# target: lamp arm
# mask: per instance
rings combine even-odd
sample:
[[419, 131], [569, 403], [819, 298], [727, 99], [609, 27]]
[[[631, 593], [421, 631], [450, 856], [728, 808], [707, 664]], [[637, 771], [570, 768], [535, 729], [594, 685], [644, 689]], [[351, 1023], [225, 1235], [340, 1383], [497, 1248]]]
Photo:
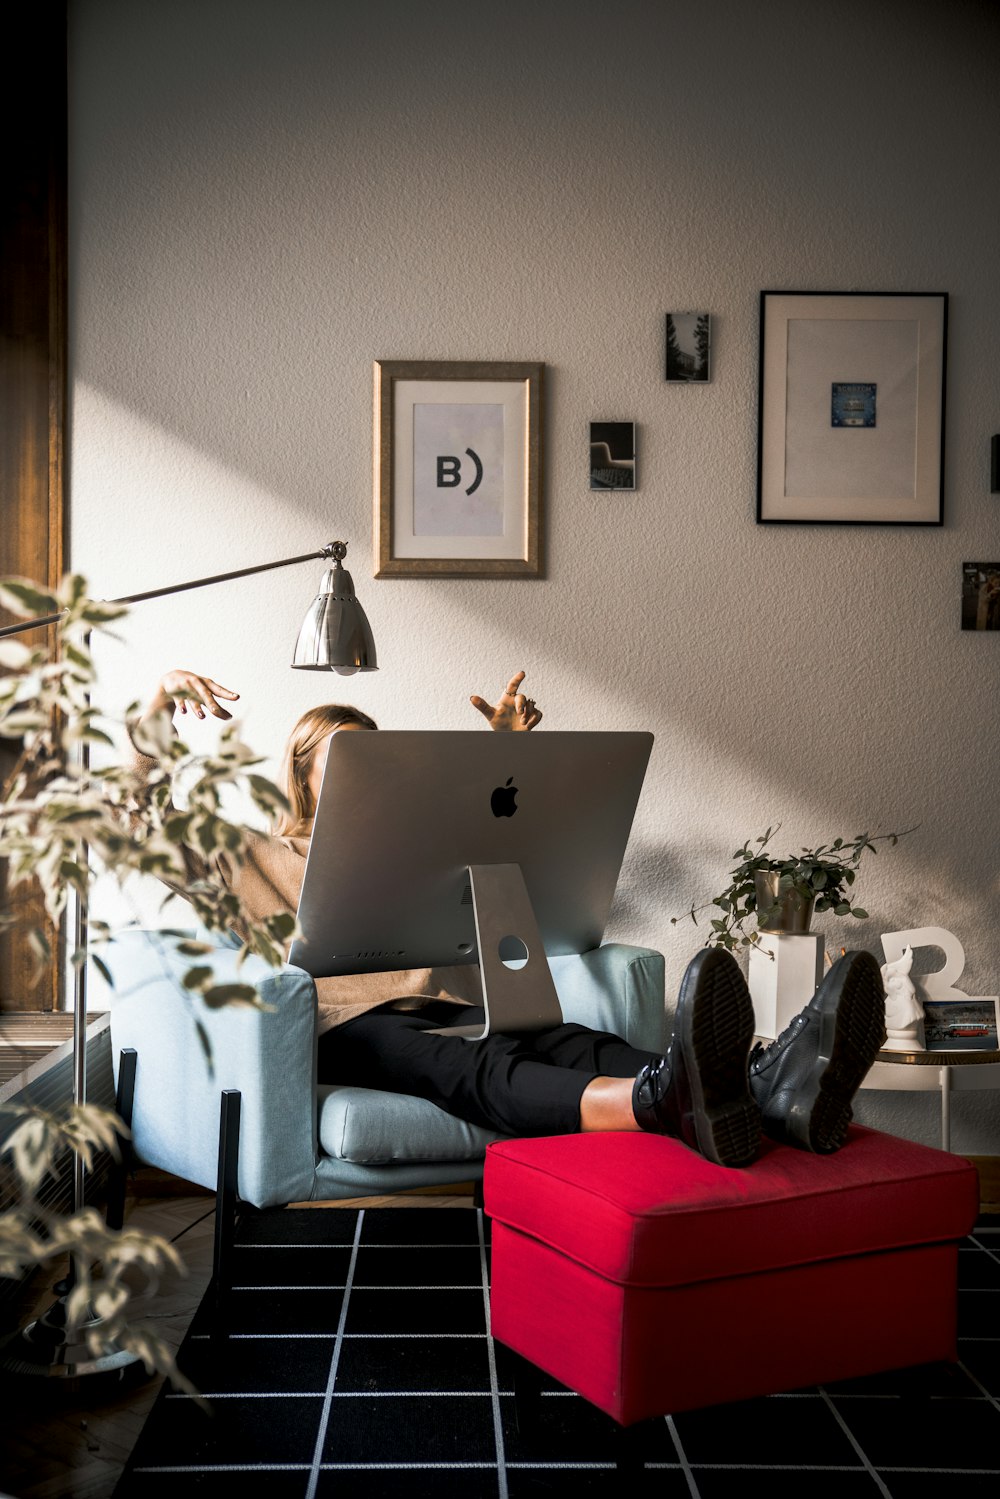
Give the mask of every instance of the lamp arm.
[[[109, 602], [117, 604], [130, 604], [227, 581], [311, 560], [332, 558], [339, 563], [347, 553], [346, 543], [335, 541], [316, 551], [221, 574], [211, 576], [115, 599]], [[0, 638], [57, 623], [64, 616], [62, 611], [16, 625], [0, 628]]]

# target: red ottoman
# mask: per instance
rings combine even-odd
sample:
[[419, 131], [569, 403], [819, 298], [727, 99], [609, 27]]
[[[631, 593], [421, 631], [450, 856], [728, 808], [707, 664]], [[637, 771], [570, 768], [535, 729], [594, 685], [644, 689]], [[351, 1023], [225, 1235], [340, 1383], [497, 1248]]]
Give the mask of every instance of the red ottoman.
[[487, 1149], [483, 1203], [492, 1220], [492, 1335], [627, 1426], [644, 1418], [922, 1363], [956, 1358], [957, 1246], [978, 1217], [978, 1172], [966, 1159], [855, 1125], [843, 1150], [825, 1157], [766, 1142], [759, 1159], [745, 1171], [718, 1167], [673, 1139], [648, 1134], [601, 1133], [496, 1142]]

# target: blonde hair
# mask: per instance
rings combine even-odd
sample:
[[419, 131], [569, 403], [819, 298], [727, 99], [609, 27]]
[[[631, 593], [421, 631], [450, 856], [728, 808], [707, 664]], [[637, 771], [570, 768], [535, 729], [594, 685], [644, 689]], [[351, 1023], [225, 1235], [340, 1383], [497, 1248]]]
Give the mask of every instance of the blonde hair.
[[274, 833], [278, 836], [301, 836], [309, 832], [315, 812], [315, 802], [308, 780], [316, 751], [331, 733], [349, 723], [364, 729], [377, 730], [377, 724], [370, 716], [349, 705], [326, 704], [307, 710], [296, 723], [287, 741], [278, 774], [278, 785], [289, 801], [290, 811], [279, 813], [275, 820]]

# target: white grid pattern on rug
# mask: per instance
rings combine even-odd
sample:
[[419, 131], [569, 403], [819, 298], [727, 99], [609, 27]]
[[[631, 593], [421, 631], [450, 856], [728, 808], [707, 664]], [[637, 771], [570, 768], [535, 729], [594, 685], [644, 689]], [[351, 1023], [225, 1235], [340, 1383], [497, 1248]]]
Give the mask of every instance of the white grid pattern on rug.
[[[553, 1381], [543, 1381], [540, 1427], [545, 1441], [525, 1446], [517, 1427], [513, 1389], [489, 1333], [489, 1222], [478, 1209], [304, 1212], [301, 1243], [268, 1242], [266, 1231], [277, 1215], [259, 1215], [258, 1241], [238, 1245], [230, 1333], [224, 1344], [195, 1323], [186, 1346], [193, 1364], [185, 1366], [216, 1417], [214, 1424], [189, 1396], [165, 1391], [116, 1493], [125, 1497], [206, 1487], [225, 1474], [240, 1474], [244, 1496], [423, 1495], [519, 1499], [525, 1494], [610, 1494], [620, 1492], [616, 1423]], [[995, 1492], [1000, 1472], [1000, 1226], [983, 1219], [959, 1251], [959, 1361], [673, 1416], [645, 1424], [639, 1461], [656, 1479], [658, 1496], [730, 1499], [745, 1492], [747, 1473], [761, 1474], [773, 1499], [809, 1488], [810, 1497], [868, 1495], [905, 1499], [946, 1492], [959, 1499]], [[305, 1233], [335, 1217], [337, 1239]], [[896, 1308], [886, 1287], [886, 1315], [919, 1315], [919, 1308]], [[747, 1305], [767, 1336], [768, 1308]]]

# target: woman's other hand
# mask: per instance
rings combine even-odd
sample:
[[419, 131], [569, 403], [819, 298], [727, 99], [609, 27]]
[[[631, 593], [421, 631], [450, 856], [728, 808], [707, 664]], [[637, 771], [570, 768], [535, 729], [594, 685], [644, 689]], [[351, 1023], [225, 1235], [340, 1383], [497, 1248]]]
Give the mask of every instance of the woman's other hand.
[[231, 701], [238, 700], [239, 694], [207, 677], [185, 669], [175, 669], [167, 672], [161, 679], [154, 696], [144, 713], [143, 718], [160, 711], [173, 713], [176, 707], [183, 714], [190, 712], [199, 719], [204, 719], [207, 712], [218, 718], [229, 720], [233, 715], [217, 700], [221, 698]]
[[525, 677], [525, 671], [519, 671], [512, 676], [496, 704], [491, 705], [478, 695], [473, 695], [470, 699], [471, 703], [487, 720], [494, 731], [530, 731], [541, 721], [542, 713], [536, 706], [534, 700], [518, 691]]

